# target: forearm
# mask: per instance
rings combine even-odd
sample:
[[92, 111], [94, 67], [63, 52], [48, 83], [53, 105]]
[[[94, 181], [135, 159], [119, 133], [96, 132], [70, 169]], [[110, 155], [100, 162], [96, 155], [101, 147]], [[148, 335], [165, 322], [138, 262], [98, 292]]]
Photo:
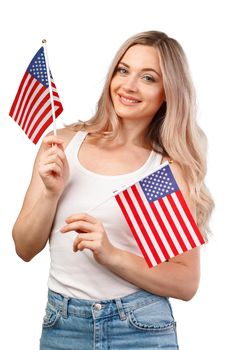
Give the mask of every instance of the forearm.
[[185, 300], [190, 300], [197, 290], [199, 279], [199, 271], [193, 271], [187, 266], [181, 263], [171, 261], [162, 263], [156, 267], [150, 269], [143, 258], [122, 250], [116, 249], [114, 254], [112, 260], [107, 267], [116, 274], [137, 286], [150, 292], [157, 295], [175, 298]]
[[42, 250], [46, 244], [50, 234], [55, 214], [58, 201], [58, 198], [49, 195], [45, 192], [43, 190], [38, 199], [32, 208], [29, 208], [20, 214], [13, 228], [13, 237], [15, 244], [17, 254], [24, 260], [27, 261], [31, 260], [34, 256]]

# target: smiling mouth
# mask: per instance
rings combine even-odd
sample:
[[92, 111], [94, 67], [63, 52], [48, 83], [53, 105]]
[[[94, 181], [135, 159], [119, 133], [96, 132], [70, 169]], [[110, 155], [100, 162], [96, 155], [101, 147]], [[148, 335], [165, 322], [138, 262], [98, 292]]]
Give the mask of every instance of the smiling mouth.
[[126, 105], [132, 105], [142, 102], [140, 101], [132, 98], [128, 98], [121, 95], [118, 95], [121, 102]]

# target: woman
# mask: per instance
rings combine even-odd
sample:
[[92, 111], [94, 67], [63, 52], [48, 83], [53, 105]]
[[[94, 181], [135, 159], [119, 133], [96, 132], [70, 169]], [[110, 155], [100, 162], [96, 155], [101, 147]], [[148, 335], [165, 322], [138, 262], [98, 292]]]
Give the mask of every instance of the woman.
[[[36, 158], [32, 178], [21, 211], [13, 229], [13, 233], [17, 254], [28, 262], [45, 247], [50, 239], [51, 265], [48, 284], [49, 288], [48, 301], [40, 345], [41, 350], [58, 349], [162, 349], [178, 349], [175, 323], [168, 297], [190, 300], [196, 292], [199, 282], [199, 248], [195, 248], [150, 269], [143, 258], [131, 233], [118, 208], [109, 201], [97, 206], [106, 197], [125, 184], [141, 177], [153, 170], [163, 161], [172, 159], [171, 169], [193, 215], [206, 239], [208, 231], [208, 220], [213, 206], [213, 202], [203, 182], [206, 170], [205, 153], [205, 137], [195, 121], [195, 101], [194, 92], [184, 52], [177, 41], [160, 32], [150, 31], [135, 35], [124, 43], [114, 58], [95, 115], [87, 122], [81, 122], [60, 130], [57, 137], [50, 135], [46, 136]], [[95, 207], [91, 213], [86, 213], [90, 207]]]

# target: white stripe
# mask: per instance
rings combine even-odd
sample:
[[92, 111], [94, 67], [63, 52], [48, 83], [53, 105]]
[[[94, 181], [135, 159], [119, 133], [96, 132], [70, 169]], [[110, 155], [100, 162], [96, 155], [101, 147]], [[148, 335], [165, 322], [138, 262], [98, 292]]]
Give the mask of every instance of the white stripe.
[[173, 200], [174, 200], [177, 207], [188, 229], [196, 245], [199, 246], [201, 245], [200, 241], [199, 241], [197, 236], [183, 208], [176, 194], [172, 194]]
[[[30, 139], [33, 141], [36, 137], [39, 132], [43, 126], [52, 115], [52, 110], [50, 109], [48, 113], [43, 118], [35, 130], [33, 134]], [[55, 106], [55, 113], [56, 111], [59, 107], [57, 106]]]
[[[149, 215], [152, 221], [154, 226], [155, 226], [160, 238], [168, 253], [170, 257], [173, 257], [174, 255], [170, 246], [159, 224], [154, 214], [150, 208], [149, 210], [147, 209]], [[139, 183], [135, 185], [137, 187], [141, 197], [143, 201], [146, 208], [150, 207], [150, 206], [144, 193]], [[162, 218], [162, 215], [161, 216]]]
[[174, 212], [168, 199], [166, 196], [163, 200], [167, 208], [174, 223], [177, 228], [179, 233], [187, 248], [187, 250], [193, 249], [192, 248], [186, 236], [182, 227], [179, 222], [177, 217]]
[[[180, 255], [183, 251], [174, 233], [166, 216], [158, 201], [157, 200], [154, 204], [168, 232], [176, 248]], [[162, 199], [165, 204], [165, 201], [163, 197]]]
[[[50, 98], [48, 101], [41, 106], [41, 108], [34, 117], [30, 126], [27, 132], [28, 137], [35, 124], [40, 117], [41, 115], [48, 106], [49, 104], [50, 106]], [[28, 120], [32, 118], [31, 117], [34, 111], [38, 106], [43, 98], [47, 95], [49, 95], [47, 90], [45, 90], [45, 91], [39, 99], [35, 105], [35, 109], [34, 107], [31, 114], [30, 112], [30, 118], [28, 118]]]
[[[27, 102], [28, 96], [30, 95], [31, 91], [34, 87], [36, 82], [37, 82], [36, 79], [34, 79], [30, 82], [32, 83], [30, 84], [24, 97], [24, 99], [21, 105], [21, 107], [18, 117], [18, 121], [19, 119], [20, 116], [21, 118], [23, 111], [24, 107], [28, 105], [26, 104]], [[23, 124], [21, 123], [20, 125], [19, 122], [17, 121], [20, 126]]]
[[[133, 202], [134, 206], [136, 210], [139, 215], [141, 221], [148, 234], [149, 238], [157, 252], [161, 261], [165, 261], [166, 259], [163, 254], [159, 246], [153, 233], [151, 228], [150, 228], [149, 224], [146, 219], [138, 202], [131, 188], [130, 188], [127, 190]], [[148, 206], [150, 205], [148, 204], [147, 204]], [[141, 191], [142, 193], [142, 190]], [[141, 193], [140, 194], [141, 196]]]
[[28, 75], [21, 90], [21, 92], [18, 98], [18, 100], [14, 110], [13, 116], [12, 116], [14, 120], [18, 123], [18, 121], [20, 118], [20, 113], [18, 113], [18, 115], [17, 119], [15, 119], [16, 115], [16, 113], [18, 109], [20, 103], [25, 90], [27, 84], [30, 78], [30, 75]]
[[152, 253], [147, 244], [143, 236], [142, 232], [141, 232], [133, 214], [122, 192], [119, 195], [120, 199], [122, 202], [132, 223], [139, 238], [144, 248], [144, 249], [148, 256], [150, 260], [152, 265], [155, 266], [156, 264], [155, 258], [153, 257]]
[[24, 128], [22, 129], [25, 130], [26, 130], [29, 122], [31, 118], [32, 112], [32, 110], [35, 110], [35, 103], [36, 105], [38, 100], [35, 101], [37, 102], [35, 102], [33, 107], [29, 115], [28, 114], [28, 118], [27, 115], [28, 111], [31, 106], [32, 103], [35, 97], [39, 91], [43, 88], [41, 84], [39, 84], [32, 95], [29, 101], [28, 100], [27, 108], [26, 108], [22, 119], [21, 124], [20, 126], [22, 127], [27, 116], [27, 120]]

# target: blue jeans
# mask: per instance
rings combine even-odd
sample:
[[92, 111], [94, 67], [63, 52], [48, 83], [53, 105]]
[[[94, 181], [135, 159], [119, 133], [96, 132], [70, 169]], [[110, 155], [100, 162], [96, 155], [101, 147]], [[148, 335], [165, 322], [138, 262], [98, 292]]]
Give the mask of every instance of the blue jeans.
[[174, 350], [178, 349], [177, 339], [174, 319], [168, 298], [160, 297], [152, 294], [143, 290], [141, 290], [127, 296], [111, 300], [94, 301], [65, 297], [49, 290], [46, 312], [43, 322], [42, 336], [40, 342], [40, 350], [134, 350], [140, 349], [149, 350], [163, 349], [168, 350]]

